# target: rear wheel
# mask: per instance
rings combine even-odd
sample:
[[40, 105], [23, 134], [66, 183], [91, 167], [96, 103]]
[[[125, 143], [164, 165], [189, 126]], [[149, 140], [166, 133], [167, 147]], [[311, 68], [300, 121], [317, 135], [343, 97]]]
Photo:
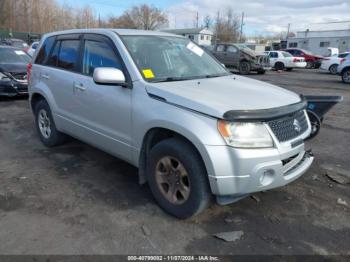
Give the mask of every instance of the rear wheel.
[[345, 69], [342, 73], [342, 81], [345, 83], [350, 84], [350, 68]]
[[307, 62], [306, 67], [308, 69], [312, 69], [314, 67], [314, 63], [312, 62]]
[[338, 74], [337, 73], [337, 69], [338, 65], [334, 64], [335, 65], [331, 65], [329, 69], [330, 73], [334, 75]]
[[284, 70], [285, 67], [283, 63], [282, 62], [278, 62], [275, 64], [275, 68], [277, 71]]
[[183, 219], [190, 217], [203, 211], [209, 204], [211, 197], [211, 192], [208, 183], [206, 170], [201, 158], [195, 149], [190, 144], [180, 139], [172, 138], [160, 142], [152, 148], [149, 157], [148, 181], [152, 192], [159, 205], [167, 212], [176, 217]]
[[249, 74], [251, 70], [251, 66], [249, 62], [245, 61], [241, 61], [243, 62], [240, 62], [239, 69], [240, 74], [245, 75]]
[[65, 141], [66, 137], [63, 133], [59, 132], [56, 128], [49, 105], [48, 104], [45, 100], [39, 100], [35, 106], [35, 119], [37, 131], [39, 135], [40, 139], [45, 146], [51, 147], [56, 146], [61, 144]]

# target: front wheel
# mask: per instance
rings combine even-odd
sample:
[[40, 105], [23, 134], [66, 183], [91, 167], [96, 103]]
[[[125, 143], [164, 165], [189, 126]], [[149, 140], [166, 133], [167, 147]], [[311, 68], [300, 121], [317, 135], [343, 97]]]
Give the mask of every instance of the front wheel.
[[66, 137], [65, 135], [57, 130], [56, 127], [50, 108], [48, 104], [45, 100], [40, 100], [35, 106], [35, 120], [36, 126], [40, 139], [45, 146], [50, 147], [56, 146], [61, 144], [65, 141]]
[[342, 72], [342, 81], [345, 83], [350, 84], [350, 68], [346, 69]]
[[158, 203], [165, 211], [174, 216], [181, 219], [188, 218], [201, 212], [208, 206], [211, 196], [206, 170], [201, 158], [193, 146], [182, 140], [175, 138], [171, 138], [160, 142], [152, 148], [149, 157], [149, 162], [147, 175], [150, 188], [154, 197]]
[[249, 74], [251, 70], [251, 66], [249, 62], [245, 61], [241, 61], [243, 62], [240, 62], [239, 69], [240, 74], [244, 75], [248, 75]]

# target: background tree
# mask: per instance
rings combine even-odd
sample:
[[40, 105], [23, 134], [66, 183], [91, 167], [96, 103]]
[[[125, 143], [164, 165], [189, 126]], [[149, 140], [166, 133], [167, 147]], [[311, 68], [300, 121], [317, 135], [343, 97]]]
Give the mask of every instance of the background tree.
[[240, 21], [239, 16], [236, 15], [230, 7], [229, 10], [228, 8], [222, 17], [220, 14], [220, 12], [218, 12], [214, 27], [214, 34], [215, 38], [214, 41], [219, 42], [238, 42], [240, 33]]
[[210, 15], [206, 15], [203, 20], [203, 26], [208, 29], [211, 28], [213, 22], [212, 19]]
[[155, 7], [143, 4], [139, 6], [135, 6], [130, 9], [126, 10], [121, 16], [116, 18], [114, 17], [110, 18], [110, 22], [116, 27], [130, 28], [133, 29], [154, 30], [159, 28], [164, 25], [168, 23], [167, 16], [159, 9]]

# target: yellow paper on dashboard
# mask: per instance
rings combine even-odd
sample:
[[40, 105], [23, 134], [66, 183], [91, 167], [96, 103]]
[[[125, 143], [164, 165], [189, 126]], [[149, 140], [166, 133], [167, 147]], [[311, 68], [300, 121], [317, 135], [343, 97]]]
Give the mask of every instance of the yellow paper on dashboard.
[[144, 69], [143, 72], [145, 78], [154, 78], [155, 77], [153, 71], [150, 69]]

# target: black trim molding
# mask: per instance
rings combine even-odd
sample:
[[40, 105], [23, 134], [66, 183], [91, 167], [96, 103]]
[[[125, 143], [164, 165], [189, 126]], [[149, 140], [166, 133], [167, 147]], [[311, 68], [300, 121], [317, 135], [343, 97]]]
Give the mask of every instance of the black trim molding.
[[307, 104], [306, 100], [301, 96], [302, 100], [300, 102], [293, 104], [285, 106], [274, 108], [269, 109], [253, 110], [236, 110], [228, 111], [223, 115], [223, 119], [229, 121], [255, 121], [253, 122], [270, 120], [282, 117], [298, 111], [306, 109]]

